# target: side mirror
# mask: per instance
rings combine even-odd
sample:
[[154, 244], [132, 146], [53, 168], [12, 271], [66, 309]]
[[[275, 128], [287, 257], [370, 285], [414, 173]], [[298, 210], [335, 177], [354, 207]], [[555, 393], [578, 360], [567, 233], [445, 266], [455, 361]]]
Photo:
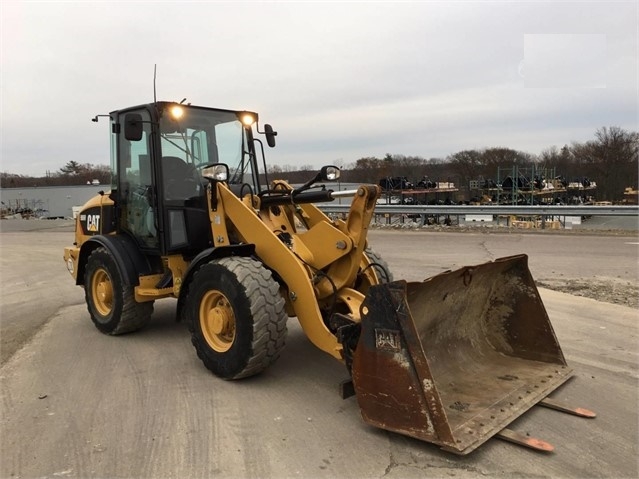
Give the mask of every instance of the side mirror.
[[207, 179], [214, 181], [219, 181], [223, 182], [228, 180], [229, 175], [229, 170], [228, 165], [222, 163], [207, 167], [202, 170], [202, 176]]
[[293, 196], [294, 196], [310, 188], [311, 186], [320, 181], [336, 181], [340, 176], [341, 172], [339, 168], [331, 165], [327, 165], [322, 167], [315, 177], [310, 180], [300, 187], [296, 188], [293, 192]]
[[327, 166], [323, 166], [320, 171], [320, 181], [335, 181], [339, 179], [341, 174], [341, 170], [335, 166], [329, 165]]
[[143, 131], [142, 116], [137, 113], [130, 113], [125, 116], [125, 126], [124, 131], [125, 135], [125, 139], [131, 141], [139, 141], [142, 139]]
[[268, 146], [272, 148], [276, 145], [275, 135], [276, 136], [277, 136], [277, 132], [273, 130], [273, 127], [269, 124], [265, 124], [264, 126], [264, 130]]

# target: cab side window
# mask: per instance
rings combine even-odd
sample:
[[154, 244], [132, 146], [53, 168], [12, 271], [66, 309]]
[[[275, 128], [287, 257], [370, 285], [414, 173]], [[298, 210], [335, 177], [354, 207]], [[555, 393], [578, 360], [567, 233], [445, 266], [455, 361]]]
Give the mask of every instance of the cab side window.
[[150, 116], [146, 111], [139, 111], [142, 116], [143, 126], [142, 138], [138, 141], [127, 140], [123, 134], [119, 135], [120, 168], [119, 169], [122, 205], [121, 228], [131, 232], [141, 245], [151, 248], [157, 248], [159, 244], [156, 223], [156, 214], [154, 206], [153, 171], [151, 161], [151, 152], [150, 135], [151, 131]]

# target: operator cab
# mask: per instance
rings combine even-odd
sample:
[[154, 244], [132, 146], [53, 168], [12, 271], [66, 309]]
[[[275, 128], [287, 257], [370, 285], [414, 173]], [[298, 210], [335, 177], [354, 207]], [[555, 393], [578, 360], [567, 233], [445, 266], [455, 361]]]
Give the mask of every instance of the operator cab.
[[[251, 127], [258, 119], [257, 113], [206, 108], [167, 102], [159, 102], [111, 112], [111, 165], [113, 173], [111, 197], [121, 211], [114, 216], [120, 220], [115, 229], [127, 232], [134, 237], [143, 251], [163, 255], [174, 253], [195, 254], [212, 244], [205, 192], [208, 182], [201, 174], [203, 169], [214, 164], [223, 163], [229, 166], [229, 185], [257, 193], [260, 188], [254, 144]], [[268, 136], [270, 146], [272, 137]]]

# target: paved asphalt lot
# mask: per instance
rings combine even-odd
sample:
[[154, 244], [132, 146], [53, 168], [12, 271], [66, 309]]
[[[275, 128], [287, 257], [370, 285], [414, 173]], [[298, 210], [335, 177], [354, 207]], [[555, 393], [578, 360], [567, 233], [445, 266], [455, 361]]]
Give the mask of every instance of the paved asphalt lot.
[[[494, 439], [467, 457], [446, 454], [434, 446], [364, 425], [354, 398], [343, 400], [337, 396], [337, 383], [347, 376], [343, 366], [312, 346], [292, 319], [286, 349], [278, 362], [258, 378], [228, 383], [210, 375], [197, 358], [184, 325], [173, 322], [174, 301], [157, 301], [152, 325], [137, 333], [113, 338], [101, 334], [90, 323], [81, 288], [75, 287], [62, 261], [62, 248], [73, 241], [72, 228], [65, 222], [32, 222], [0, 223], [1, 295], [0, 337], [1, 359], [0, 477], [447, 477], [537, 478], [542, 477], [638, 477], [639, 314], [635, 309], [548, 290], [540, 291], [567, 360], [578, 375], [552, 396], [597, 411], [596, 420], [582, 419], [536, 407], [510, 427], [552, 442], [557, 448], [553, 454], [540, 454]], [[390, 263], [396, 278], [419, 280], [450, 268], [479, 263], [517, 253], [528, 253], [533, 276], [539, 280], [582, 278], [612, 282], [639, 282], [637, 234], [633, 235], [482, 233], [446, 233], [391, 231], [371, 231], [370, 244]]]

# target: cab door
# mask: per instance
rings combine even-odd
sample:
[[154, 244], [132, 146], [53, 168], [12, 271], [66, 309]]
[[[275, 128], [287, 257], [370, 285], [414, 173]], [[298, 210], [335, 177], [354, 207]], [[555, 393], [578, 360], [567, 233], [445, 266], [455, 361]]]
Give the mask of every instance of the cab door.
[[151, 252], [157, 252], [160, 247], [159, 235], [157, 194], [156, 183], [153, 179], [156, 174], [153, 162], [152, 125], [150, 113], [145, 109], [137, 109], [120, 113], [115, 121], [123, 126], [129, 114], [139, 115], [142, 132], [141, 137], [137, 140], [127, 139], [125, 134], [118, 132], [111, 144], [117, 149], [117, 166], [118, 186], [116, 196], [119, 213], [119, 230], [129, 232], [137, 241], [141, 249]]

